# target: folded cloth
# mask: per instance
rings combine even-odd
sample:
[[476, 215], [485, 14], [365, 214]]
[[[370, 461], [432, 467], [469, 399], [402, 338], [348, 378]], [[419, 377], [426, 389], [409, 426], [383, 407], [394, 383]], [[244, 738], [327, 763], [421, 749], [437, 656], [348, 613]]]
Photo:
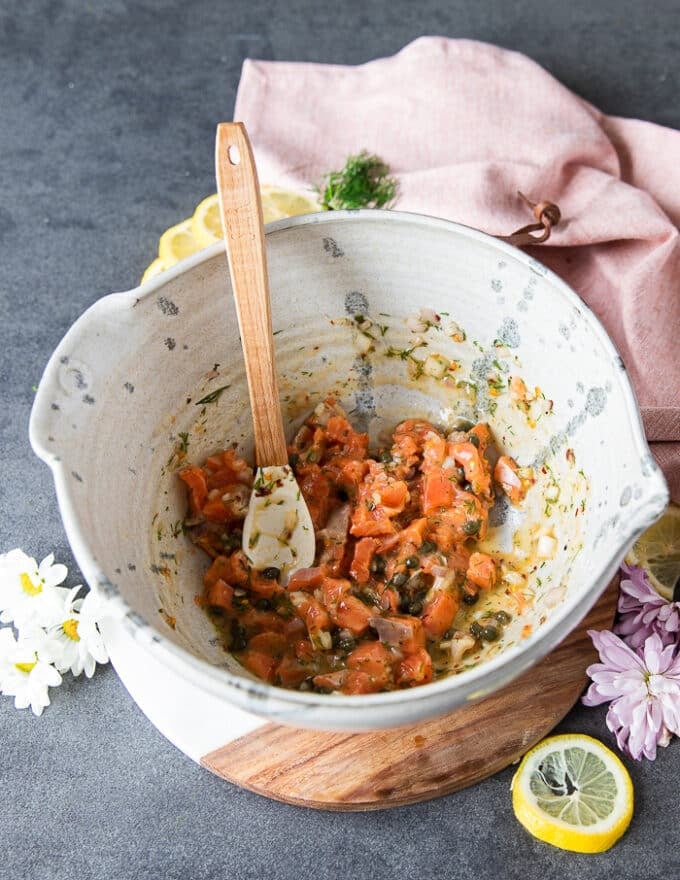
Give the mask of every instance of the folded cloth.
[[637, 395], [651, 448], [668, 481], [673, 499], [680, 502], [680, 237], [680, 132], [641, 121], [607, 116], [569, 90], [524, 55], [479, 42], [422, 36], [393, 56], [353, 67], [304, 63], [245, 60], [233, 118], [246, 122], [263, 182], [300, 189], [320, 180], [326, 171], [342, 167], [348, 155], [366, 149], [384, 159], [400, 181], [397, 209], [444, 217], [502, 236], [527, 223], [526, 208], [516, 196], [519, 189], [536, 201], [547, 199], [559, 204], [563, 218], [545, 245], [529, 249], [575, 289], [601, 319], [624, 359]]

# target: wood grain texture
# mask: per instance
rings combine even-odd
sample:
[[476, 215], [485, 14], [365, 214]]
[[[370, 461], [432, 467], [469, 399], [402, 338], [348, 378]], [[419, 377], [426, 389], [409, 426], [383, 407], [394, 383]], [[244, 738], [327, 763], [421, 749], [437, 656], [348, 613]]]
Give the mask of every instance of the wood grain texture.
[[550, 655], [497, 694], [434, 720], [386, 731], [352, 734], [319, 732], [269, 724], [203, 757], [201, 765], [223, 778], [262, 795], [293, 804], [329, 810], [368, 810], [400, 806], [444, 795], [480, 781], [513, 763], [554, 728], [578, 699], [586, 683], [585, 669], [597, 657], [586, 630], [611, 628], [616, 606], [619, 581], [615, 579], [585, 619]]
[[242, 123], [222, 123], [217, 127], [215, 158], [216, 176], [224, 238], [244, 355], [253, 419], [256, 464], [260, 467], [288, 464], [288, 458], [276, 375], [262, 207], [257, 172], [249, 139]]

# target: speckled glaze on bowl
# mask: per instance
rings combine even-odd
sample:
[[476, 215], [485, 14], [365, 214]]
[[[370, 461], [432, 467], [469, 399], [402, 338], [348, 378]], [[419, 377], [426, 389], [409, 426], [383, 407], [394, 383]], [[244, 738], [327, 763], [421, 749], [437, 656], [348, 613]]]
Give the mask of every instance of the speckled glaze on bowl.
[[[352, 697], [288, 691], [255, 680], [224, 651], [209, 619], [194, 601], [207, 560], [180, 531], [186, 503], [175, 472], [181, 464], [198, 461], [233, 440], [245, 454], [252, 448], [246, 386], [225, 257], [220, 244], [195, 255], [142, 287], [98, 300], [70, 329], [48, 363], [37, 394], [29, 431], [34, 450], [53, 470], [60, 510], [75, 556], [90, 586], [108, 599], [111, 612], [149, 652], [196, 687], [260, 716], [303, 727], [354, 730], [386, 728], [439, 714], [498, 689], [549, 652], [588, 611], [607, 584], [633, 540], [661, 514], [667, 503], [667, 489], [645, 442], [634, 396], [621, 359], [596, 318], [572, 290], [533, 258], [482, 233], [446, 221], [396, 212], [362, 211], [308, 215], [269, 225], [267, 232], [273, 315], [284, 416], [291, 426], [330, 391], [345, 405], [353, 422], [375, 438], [402, 418], [419, 414], [449, 427], [460, 417], [489, 420], [500, 446], [524, 465], [533, 465], [539, 478], [521, 514], [498, 502], [494, 511], [491, 543], [506, 553], [549, 527], [559, 546], [554, 557], [529, 576], [524, 596], [530, 606], [482, 659], [474, 657], [460, 673], [413, 690]], [[454, 379], [415, 378], [410, 350], [416, 337], [407, 323], [424, 306], [442, 314], [442, 327], [419, 332], [428, 345], [414, 353], [440, 353], [460, 364]], [[518, 374], [552, 401], [531, 421], [513, 405], [507, 391], [495, 396], [487, 379], [493, 374], [505, 384], [510, 374]], [[360, 356], [356, 315], [369, 316], [373, 322], [374, 349]], [[451, 321], [466, 331], [465, 343], [451, 338]], [[560, 498], [547, 505], [545, 491], [558, 484]]]

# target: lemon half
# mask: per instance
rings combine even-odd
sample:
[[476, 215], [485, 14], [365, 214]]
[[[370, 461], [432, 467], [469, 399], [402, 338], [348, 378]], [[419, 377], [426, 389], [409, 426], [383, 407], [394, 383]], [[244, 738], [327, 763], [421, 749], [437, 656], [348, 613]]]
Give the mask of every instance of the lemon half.
[[535, 837], [562, 849], [584, 853], [594, 853], [606, 851], [620, 838], [629, 826], [633, 813], [633, 786], [628, 772], [617, 756], [596, 739], [585, 735], [561, 735], [545, 739], [524, 756], [511, 784], [514, 813], [520, 823]]
[[672, 503], [658, 521], [643, 533], [626, 557], [626, 563], [644, 568], [653, 587], [666, 599], [672, 600], [675, 586], [680, 579], [680, 505]]

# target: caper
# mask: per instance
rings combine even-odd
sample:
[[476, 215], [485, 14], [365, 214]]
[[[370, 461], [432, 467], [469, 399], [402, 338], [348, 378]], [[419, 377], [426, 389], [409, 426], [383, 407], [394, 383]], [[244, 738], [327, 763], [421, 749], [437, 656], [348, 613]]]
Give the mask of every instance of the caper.
[[420, 553], [425, 555], [433, 553], [437, 551], [437, 547], [436, 543], [430, 540], [427, 540], [420, 546], [419, 551]]
[[512, 619], [510, 614], [503, 610], [499, 610], [494, 615], [497, 621], [502, 625], [508, 624]]
[[384, 557], [379, 555], [375, 555], [372, 559], [369, 565], [369, 571], [373, 574], [377, 575], [381, 575], [384, 573], [386, 566], [386, 561]]
[[406, 586], [407, 591], [414, 593], [418, 591], [423, 590], [426, 586], [425, 580], [421, 572], [417, 572], [409, 578], [408, 582]]
[[231, 650], [236, 651], [243, 650], [246, 646], [247, 642], [246, 637], [246, 631], [244, 627], [233, 621], [231, 628]]
[[275, 602], [274, 609], [278, 615], [286, 619], [290, 619], [294, 614], [293, 608], [287, 595], [276, 598]]
[[474, 621], [470, 626], [470, 633], [476, 638], [480, 638], [482, 635], [484, 629], [478, 621]]
[[278, 580], [280, 573], [280, 569], [274, 566], [270, 566], [263, 569], [261, 573], [264, 578], [270, 580]]
[[479, 599], [479, 593], [474, 593], [464, 592], [462, 597], [464, 604], [469, 605], [473, 605], [477, 603]]
[[480, 442], [479, 437], [475, 434], [470, 432], [469, 437], [469, 442], [474, 446], [479, 449]]
[[404, 586], [409, 578], [405, 572], [397, 572], [390, 580], [389, 585], [398, 588]]
[[350, 632], [345, 630], [337, 630], [333, 635], [333, 645], [339, 650], [345, 652], [350, 652], [356, 647], [356, 641]]
[[492, 642], [497, 640], [500, 634], [498, 629], [495, 626], [487, 625], [482, 629], [481, 636], [484, 640]]
[[423, 604], [420, 600], [415, 600], [410, 602], [407, 606], [407, 610], [409, 614], [416, 616], [420, 615], [423, 609]]
[[381, 598], [377, 591], [367, 586], [361, 590], [358, 597], [366, 604], [372, 605], [377, 607], [381, 605]]
[[466, 521], [463, 525], [462, 529], [465, 534], [469, 536], [475, 535], [479, 532], [482, 523], [481, 519], [472, 519]]
[[405, 563], [404, 563], [406, 567], [412, 569], [418, 567], [419, 563], [418, 556], [412, 555], [405, 559]]
[[241, 533], [236, 532], [234, 533], [224, 533], [219, 537], [226, 551], [230, 552], [240, 547], [242, 543], [242, 537]]
[[384, 463], [390, 463], [393, 459], [391, 451], [386, 449], [381, 452], [379, 456], [380, 461]]

